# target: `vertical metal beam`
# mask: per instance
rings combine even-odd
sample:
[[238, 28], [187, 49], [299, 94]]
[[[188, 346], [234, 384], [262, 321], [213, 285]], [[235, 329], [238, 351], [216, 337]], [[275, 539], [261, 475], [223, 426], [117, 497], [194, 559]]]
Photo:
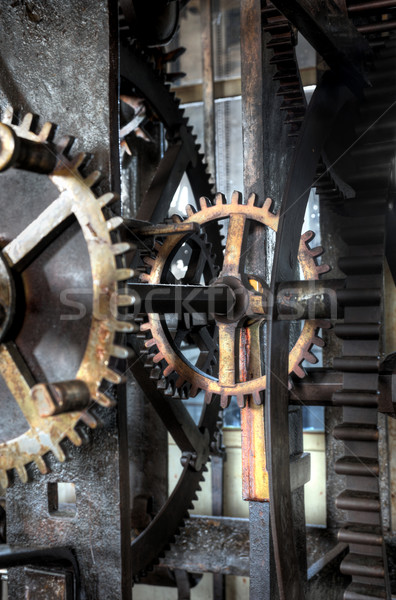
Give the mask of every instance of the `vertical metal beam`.
[[[263, 70], [261, 12], [261, 0], [243, 0], [241, 4], [241, 75], [242, 97], [243, 149], [244, 175], [244, 194], [246, 198], [253, 192], [258, 195], [260, 204], [264, 202], [264, 175], [263, 152], [264, 131], [263, 124]], [[270, 506], [268, 502], [249, 502], [250, 536], [250, 597], [256, 600], [271, 600], [276, 598], [276, 577], [274, 577], [270, 523]], [[259, 410], [263, 422], [263, 406], [251, 412], [250, 407], [243, 408], [242, 425], [246, 433], [248, 422], [254, 427], [255, 416]], [[257, 251], [250, 257], [251, 271], [258, 275], [268, 276], [268, 272], [261, 253], [261, 266], [257, 258]], [[255, 244], [259, 243], [261, 247], [265, 244], [262, 233], [252, 231]]]
[[213, 41], [212, 26], [212, 4], [211, 0], [200, 0], [201, 35], [202, 51], [202, 67], [203, 89], [204, 130], [204, 140], [205, 158], [214, 181], [216, 183], [216, 159], [215, 136], [215, 114], [214, 89]]
[[[262, 206], [266, 196], [272, 198], [274, 213], [279, 209], [293, 155], [292, 143], [283, 121], [281, 108], [282, 99], [277, 94], [279, 85], [275, 77], [276, 67], [271, 63], [272, 51], [266, 47], [271, 36], [263, 31], [261, 13], [265, 3], [257, 0], [244, 0], [241, 4], [241, 22], [242, 106], [244, 158], [244, 191], [245, 197], [255, 191]], [[272, 535], [270, 526], [271, 514], [271, 504], [250, 502], [250, 566], [251, 572], [250, 587], [251, 597], [260, 600], [275, 600], [279, 594], [275, 571]], [[247, 272], [256, 274], [269, 284], [271, 276], [275, 240], [270, 231], [265, 237], [258, 229], [252, 229], [250, 241], [251, 251], [247, 261]], [[300, 570], [304, 570], [306, 565], [305, 534], [305, 524], [303, 506], [303, 487], [293, 492], [293, 511], [295, 526], [298, 530]], [[296, 454], [302, 451], [302, 436], [292, 434], [291, 453]], [[298, 420], [298, 429], [301, 430], [301, 416], [299, 410], [290, 420], [289, 427], [292, 432]], [[266, 340], [261, 338], [262, 353], [265, 349]]]

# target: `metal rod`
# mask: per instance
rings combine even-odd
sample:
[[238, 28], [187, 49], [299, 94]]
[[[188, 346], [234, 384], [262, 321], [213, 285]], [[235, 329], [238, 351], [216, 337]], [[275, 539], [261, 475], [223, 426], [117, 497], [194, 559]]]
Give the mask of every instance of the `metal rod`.
[[204, 137], [205, 157], [209, 167], [209, 171], [213, 177], [216, 182], [216, 160], [215, 137], [215, 115], [214, 90], [213, 42], [212, 29], [212, 5], [211, 0], [200, 0], [201, 35], [202, 49], [202, 66], [204, 123]]
[[364, 11], [376, 10], [381, 8], [394, 7], [395, 5], [394, 0], [375, 0], [365, 3], [361, 3], [349, 6], [348, 7], [348, 13], [352, 13]]
[[40, 173], [51, 173], [55, 168], [58, 161], [58, 157], [54, 149], [47, 143], [42, 143], [26, 139], [18, 136], [11, 127], [3, 123], [0, 123], [0, 172], [12, 167]]
[[132, 310], [135, 314], [142, 313], [154, 313], [163, 314], [170, 313], [174, 314], [193, 313], [202, 313], [226, 315], [231, 311], [235, 303], [235, 296], [231, 288], [225, 285], [206, 286], [192, 285], [177, 285], [159, 284], [131, 283], [129, 286], [129, 294], [132, 300]]
[[[274, 318], [278, 320], [285, 320], [296, 321], [308, 319], [336, 318], [340, 316], [340, 293], [342, 302], [345, 299], [343, 295], [344, 279], [281, 282], [277, 287], [276, 298], [272, 300], [267, 293], [262, 294], [254, 293], [255, 302], [251, 304], [251, 314], [246, 314], [245, 317], [258, 316], [264, 319], [270, 315], [273, 301], [275, 302]], [[210, 315], [230, 315], [236, 301], [236, 291], [226, 284], [209, 286], [189, 285], [155, 284], [136, 283], [128, 283], [128, 290], [131, 297], [132, 312], [136, 313], [178, 313], [177, 314], [198, 312]], [[366, 290], [361, 290], [363, 295]]]

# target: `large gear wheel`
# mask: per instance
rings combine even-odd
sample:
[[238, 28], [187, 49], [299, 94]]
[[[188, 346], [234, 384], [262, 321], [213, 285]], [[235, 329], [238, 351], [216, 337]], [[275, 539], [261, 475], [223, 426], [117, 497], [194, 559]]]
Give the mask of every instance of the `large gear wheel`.
[[[75, 159], [67, 159], [66, 154], [70, 146], [70, 138], [57, 145], [50, 145], [56, 127], [46, 122], [39, 133], [35, 133], [33, 114], [27, 114], [18, 126], [11, 108], [3, 116], [0, 134], [3, 148], [23, 140], [51, 147], [50, 152], [57, 156], [57, 162], [49, 177], [60, 194], [32, 222], [2, 248], [2, 286], [19, 290], [14, 299], [9, 295], [4, 309], [11, 323], [1, 331], [0, 360], [0, 372], [29, 426], [25, 432], [0, 443], [0, 484], [5, 488], [8, 484], [8, 471], [15, 469], [23, 483], [28, 479], [26, 464], [33, 462], [42, 473], [49, 472], [43, 457], [50, 450], [60, 462], [65, 460], [65, 454], [60, 444], [66, 438], [79, 447], [83, 439], [75, 427], [82, 422], [92, 428], [96, 427], [97, 420], [90, 410], [95, 403], [108, 408], [115, 403], [102, 389], [102, 383], [119, 384], [123, 379], [111, 366], [111, 358], [126, 358], [128, 354], [126, 349], [116, 344], [116, 332], [130, 332], [131, 325], [117, 319], [117, 307], [125, 303], [125, 297], [119, 290], [119, 282], [131, 277], [131, 269], [117, 268], [117, 257], [130, 249], [129, 243], [112, 243], [112, 232], [123, 222], [120, 217], [105, 218], [102, 210], [116, 198], [111, 192], [97, 198], [91, 188], [101, 175], [97, 170], [85, 177], [79, 171], [87, 156], [81, 153]], [[54, 234], [62, 223], [67, 223], [74, 218], [82, 232], [88, 253], [92, 277], [92, 315], [85, 350], [73, 380], [65, 382], [36, 382], [18, 346], [18, 329], [26, 317], [17, 310], [12, 315], [16, 303], [18, 309], [21, 304], [28, 308], [32, 301], [27, 288], [24, 293], [13, 281], [23, 277], [25, 265], [53, 242]], [[70, 402], [69, 406], [61, 406], [51, 411], [51, 402], [64, 401], [67, 397]], [[25, 296], [23, 303], [17, 294]]]
[[[146, 347], [151, 348], [156, 347], [154, 363], [165, 361], [167, 365], [163, 375], [168, 376], [173, 372], [179, 373], [177, 386], [181, 386], [186, 379], [192, 386], [190, 394], [195, 396], [199, 390], [204, 390], [206, 403], [210, 403], [215, 395], [220, 396], [222, 407], [227, 407], [233, 395], [237, 398], [238, 406], [243, 407], [248, 396], [252, 396], [256, 404], [261, 403], [260, 392], [266, 388], [266, 375], [245, 381], [229, 380], [227, 373], [233, 370], [231, 363], [235, 358], [237, 344], [235, 327], [237, 323], [231, 324], [217, 319], [220, 341], [219, 378], [212, 377], [190, 363], [176, 345], [166, 326], [164, 319], [158, 314], [149, 314], [147, 323], [141, 324], [142, 331], [151, 331], [151, 338], [146, 341]], [[233, 285], [231, 278], [240, 280], [239, 265], [241, 258], [243, 233], [246, 220], [257, 222], [277, 232], [279, 217], [270, 211], [272, 201], [268, 198], [262, 207], [257, 206], [255, 195], [250, 196], [247, 204], [242, 204], [238, 193], [234, 192], [231, 203], [226, 204], [223, 194], [217, 194], [214, 206], [205, 197], [200, 200], [201, 210], [197, 211], [191, 206], [187, 207], [187, 223], [197, 223], [202, 226], [214, 221], [229, 219], [229, 227], [223, 267], [218, 283], [225, 282]], [[322, 346], [324, 341], [316, 335], [319, 328], [327, 326], [322, 320], [307, 320], [304, 325], [301, 332], [289, 355], [289, 373], [293, 372], [300, 377], [305, 376], [301, 364], [305, 360], [313, 363], [318, 362], [310, 350], [314, 344]], [[141, 280], [151, 284], [163, 284], [170, 259], [183, 241], [183, 236], [175, 236], [166, 240], [159, 249], [155, 259], [148, 258], [145, 262], [151, 266], [150, 272], [141, 275]], [[305, 280], [315, 280], [330, 269], [327, 265], [317, 265], [315, 259], [323, 252], [321, 247], [311, 249], [307, 243], [315, 236], [311, 231], [301, 236], [298, 259]], [[246, 310], [241, 316], [247, 316]], [[176, 216], [174, 221], [181, 221]]]

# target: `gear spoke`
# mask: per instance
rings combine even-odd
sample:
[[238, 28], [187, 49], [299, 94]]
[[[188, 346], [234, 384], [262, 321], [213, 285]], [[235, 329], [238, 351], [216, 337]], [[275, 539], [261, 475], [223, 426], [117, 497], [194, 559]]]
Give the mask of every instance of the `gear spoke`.
[[232, 214], [230, 215], [224, 259], [223, 266], [220, 276], [225, 276], [223, 275], [239, 277], [240, 269], [240, 264], [242, 257], [243, 238], [246, 219], [246, 215], [242, 214]]
[[236, 349], [236, 323], [218, 323], [219, 333], [219, 345], [220, 349], [219, 358], [219, 382], [221, 386], [232, 386], [235, 384], [236, 372], [236, 358], [237, 354]]
[[15, 238], [3, 248], [2, 252], [5, 255], [10, 266], [17, 267], [47, 236], [71, 214], [71, 196], [66, 192], [62, 192], [59, 197], [55, 200], [31, 223]]

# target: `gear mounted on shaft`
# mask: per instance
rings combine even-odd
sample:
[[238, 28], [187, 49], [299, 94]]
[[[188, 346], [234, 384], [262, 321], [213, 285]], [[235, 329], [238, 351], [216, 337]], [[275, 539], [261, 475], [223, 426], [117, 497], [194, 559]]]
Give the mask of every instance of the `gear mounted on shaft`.
[[[209, 375], [191, 364], [173, 342], [163, 318], [158, 314], [149, 314], [147, 323], [141, 325], [141, 330], [151, 333], [151, 337], [146, 341], [146, 348], [154, 350], [153, 363], [165, 362], [164, 376], [168, 376], [175, 371], [179, 376], [175, 386], [180, 387], [187, 381], [191, 383], [190, 395], [194, 396], [202, 389], [205, 393], [205, 402], [210, 403], [214, 396], [220, 396], [222, 408], [227, 406], [234, 395], [240, 407], [244, 407], [247, 397], [252, 396], [256, 404], [262, 403], [260, 394], [266, 387], [266, 375], [246, 380], [238, 380], [235, 365], [238, 343], [237, 336], [238, 328], [248, 316], [248, 310], [246, 306], [234, 323], [228, 323], [215, 316], [219, 332], [219, 378]], [[217, 194], [213, 205], [205, 198], [200, 199], [201, 210], [197, 211], [193, 206], [187, 206], [187, 223], [197, 223], [202, 227], [211, 222], [229, 219], [228, 232], [223, 267], [217, 282], [243, 286], [239, 263], [242, 259], [242, 245], [246, 220], [254, 221], [277, 232], [279, 216], [271, 212], [272, 199], [267, 199], [262, 207], [258, 206], [254, 193], [249, 198], [247, 204], [241, 203], [241, 195], [235, 191], [229, 205], [222, 194]], [[317, 334], [320, 327], [329, 327], [327, 322], [316, 320], [306, 320], [298, 338], [289, 355], [289, 375], [293, 372], [301, 378], [305, 374], [301, 364], [304, 360], [313, 363], [318, 361], [311, 351], [313, 345], [323, 346], [323, 341]], [[183, 242], [183, 235], [170, 237], [158, 248], [156, 258], [146, 258], [146, 263], [150, 268], [150, 272], [141, 275], [141, 280], [151, 284], [161, 284], [169, 262], [169, 258]], [[316, 258], [323, 252], [321, 247], [310, 249], [309, 242], [315, 237], [311, 231], [301, 236], [298, 258], [304, 279], [318, 280], [321, 274], [330, 270], [327, 265], [317, 265]], [[250, 298], [247, 304], [253, 305], [254, 293], [245, 289]], [[174, 220], [179, 223], [182, 218], [175, 216]]]
[[[117, 198], [113, 193], [107, 193], [97, 198], [91, 189], [100, 177], [100, 171], [95, 171], [84, 177], [80, 171], [87, 158], [84, 153], [70, 159], [66, 156], [71, 144], [70, 137], [57, 144], [51, 144], [55, 129], [53, 123], [45, 123], [39, 133], [35, 133], [33, 114], [26, 114], [20, 124], [16, 124], [13, 109], [7, 109], [3, 115], [3, 127], [11, 128], [18, 138], [49, 147], [57, 157], [55, 168], [48, 175], [60, 194], [28, 226], [2, 248], [1, 255], [6, 268], [1, 271], [2, 279], [7, 278], [12, 282], [14, 273], [23, 271], [28, 258], [51, 244], [51, 235], [58, 226], [73, 216], [81, 229], [89, 256], [92, 279], [92, 312], [87, 344], [73, 382], [36, 382], [27, 366], [14, 339], [2, 328], [0, 343], [0, 373], [22, 412], [29, 426], [24, 433], [0, 443], [0, 486], [8, 486], [8, 471], [15, 469], [23, 483], [28, 480], [26, 465], [33, 462], [42, 474], [49, 471], [43, 457], [50, 450], [60, 462], [66, 459], [60, 443], [66, 438], [78, 447], [82, 442], [82, 437], [76, 429], [77, 424], [83, 423], [92, 428], [97, 427], [97, 420], [90, 410], [95, 404], [110, 408], [115, 401], [103, 392], [103, 382], [118, 384], [123, 378], [109, 365], [112, 358], [127, 358], [128, 350], [116, 344], [116, 334], [132, 332], [132, 325], [117, 317], [117, 308], [130, 302], [129, 297], [119, 289], [119, 282], [127, 280], [131, 275], [130, 269], [117, 268], [117, 257], [131, 249], [128, 243], [112, 243], [112, 233], [123, 222], [120, 217], [105, 218], [102, 210]], [[13, 317], [15, 321], [22, 322], [25, 315], [16, 313]]]

